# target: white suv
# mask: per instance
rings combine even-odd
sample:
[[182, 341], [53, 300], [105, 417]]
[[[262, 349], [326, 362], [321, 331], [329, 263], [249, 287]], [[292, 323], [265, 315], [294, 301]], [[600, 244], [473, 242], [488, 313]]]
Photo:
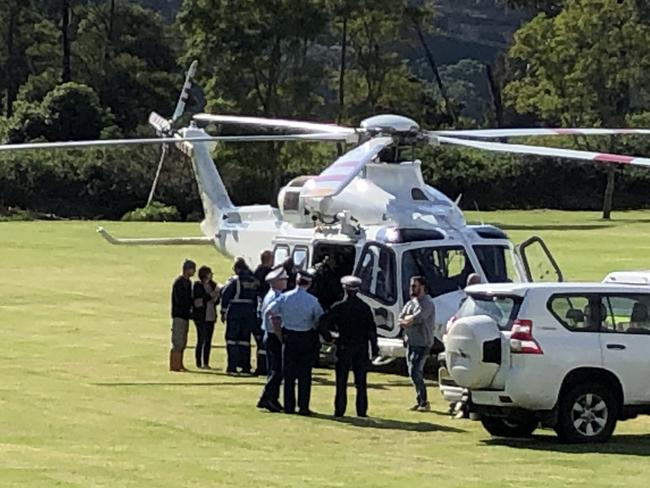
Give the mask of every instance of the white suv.
[[480, 415], [483, 425], [492, 435], [516, 437], [530, 436], [540, 423], [553, 427], [562, 440], [570, 442], [595, 442], [608, 440], [618, 420], [625, 420], [650, 411], [650, 289], [646, 286], [634, 286], [606, 283], [509, 283], [478, 285], [466, 288], [467, 297], [445, 338], [447, 373], [456, 384], [469, 389], [471, 393], [471, 409]]

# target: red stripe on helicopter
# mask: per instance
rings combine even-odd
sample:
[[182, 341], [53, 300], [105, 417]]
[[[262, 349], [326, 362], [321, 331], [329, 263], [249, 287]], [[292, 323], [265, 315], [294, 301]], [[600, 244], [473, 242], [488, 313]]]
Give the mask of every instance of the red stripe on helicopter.
[[347, 167], [354, 167], [358, 165], [359, 161], [354, 160], [352, 161], [344, 161], [338, 162], [333, 164], [332, 167], [340, 168]]
[[573, 135], [577, 135], [581, 134], [581, 131], [574, 129], [554, 129], [554, 133], [555, 132], [558, 134]]
[[635, 158], [631, 156], [620, 155], [605, 153], [599, 154], [593, 159], [596, 161], [609, 162], [625, 164], [630, 164]]

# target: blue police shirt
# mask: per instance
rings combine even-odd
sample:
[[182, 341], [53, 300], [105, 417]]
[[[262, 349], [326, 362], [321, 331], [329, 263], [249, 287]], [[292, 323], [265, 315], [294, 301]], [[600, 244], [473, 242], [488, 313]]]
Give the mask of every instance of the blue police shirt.
[[282, 291], [271, 288], [267, 293], [264, 298], [260, 307], [262, 320], [261, 326], [262, 330], [268, 333], [273, 331], [272, 323], [271, 319], [267, 315], [268, 310], [270, 306], [276, 301], [276, 299], [282, 295]]
[[268, 310], [272, 315], [276, 315], [280, 317], [282, 321], [282, 327], [288, 330], [300, 332], [308, 331], [316, 329], [319, 319], [324, 313], [316, 297], [307, 292], [304, 288], [299, 287], [278, 297], [271, 305]]

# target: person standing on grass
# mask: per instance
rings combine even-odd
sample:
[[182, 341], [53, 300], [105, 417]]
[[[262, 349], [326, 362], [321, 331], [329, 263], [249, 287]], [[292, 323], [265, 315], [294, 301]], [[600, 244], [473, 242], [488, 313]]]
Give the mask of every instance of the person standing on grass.
[[267, 373], [267, 380], [256, 408], [264, 408], [272, 412], [279, 412], [283, 408], [279, 401], [280, 388], [282, 381], [282, 333], [280, 325], [273, 322], [272, 316], [268, 312], [271, 306], [287, 287], [288, 276], [283, 266], [279, 266], [266, 275], [266, 280], [270, 287], [261, 305], [262, 329], [264, 336], [264, 346], [266, 351]]
[[267, 375], [267, 360], [265, 346], [264, 333], [262, 325], [263, 319], [261, 314], [262, 310], [262, 303], [270, 288], [269, 284], [266, 279], [267, 275], [271, 272], [273, 261], [273, 252], [270, 250], [264, 250], [260, 255], [260, 263], [254, 271], [254, 275], [259, 282], [260, 286], [258, 301], [258, 327], [253, 328], [253, 335], [256, 345], [256, 368], [254, 372], [255, 375]]
[[241, 374], [251, 374], [251, 362], [250, 358], [251, 346], [250, 342], [252, 332], [258, 325], [257, 316], [259, 287], [259, 283], [243, 258], [237, 257], [233, 266], [234, 275], [222, 289], [221, 298], [221, 309], [222, 321], [226, 323], [226, 330], [225, 334], [227, 357], [227, 374], [238, 374], [237, 368], [241, 368]]
[[304, 271], [299, 271], [296, 280], [297, 288], [283, 294], [274, 301], [268, 309], [268, 313], [273, 316], [274, 325], [282, 325], [283, 352], [284, 412], [288, 414], [294, 414], [296, 405], [295, 385], [297, 380], [298, 386], [298, 401], [299, 415], [309, 416], [313, 413], [309, 409], [311, 390], [313, 358], [315, 343], [319, 340], [317, 329], [320, 318], [324, 313], [316, 297], [307, 292], [312, 282], [312, 276]]
[[206, 266], [201, 266], [198, 271], [199, 281], [194, 282], [193, 291], [193, 318], [197, 332], [197, 343], [195, 349], [195, 358], [197, 368], [204, 369], [210, 369], [209, 363], [210, 357], [212, 336], [213, 336], [216, 319], [216, 307], [219, 301], [220, 291], [218, 284], [213, 281], [213, 274], [211, 269]]
[[190, 316], [192, 311], [192, 284], [191, 279], [194, 275], [196, 271], [196, 265], [192, 260], [187, 260], [183, 263], [182, 270], [182, 274], [175, 280], [172, 288], [171, 301], [171, 313], [172, 321], [171, 336], [172, 348], [170, 352], [170, 371], [185, 371], [183, 363], [183, 356], [187, 343]]
[[425, 277], [415, 276], [410, 279], [410, 292], [411, 300], [406, 303], [400, 315], [399, 325], [404, 329], [404, 335], [407, 347], [407, 362], [409, 374], [416, 391], [416, 403], [410, 410], [425, 412], [430, 410], [424, 378], [424, 366], [434, 343], [435, 333], [435, 306], [432, 298], [427, 294]]
[[332, 338], [330, 330], [338, 332], [338, 336], [336, 340], [336, 390], [334, 406], [335, 417], [341, 417], [345, 414], [347, 403], [347, 387], [349, 372], [353, 371], [356, 390], [356, 412], [358, 417], [366, 417], [368, 408], [367, 385], [367, 373], [370, 363], [371, 356], [376, 357], [379, 353], [377, 341], [376, 325], [372, 310], [367, 304], [357, 296], [363, 281], [355, 276], [345, 276], [339, 280], [345, 292], [345, 298], [331, 307], [321, 318], [321, 328], [326, 341], [331, 342]]

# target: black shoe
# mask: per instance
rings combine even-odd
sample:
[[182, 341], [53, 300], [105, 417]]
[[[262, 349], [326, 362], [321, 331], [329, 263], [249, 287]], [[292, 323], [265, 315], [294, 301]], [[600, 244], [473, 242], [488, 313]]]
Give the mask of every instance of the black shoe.
[[282, 411], [283, 410], [283, 406], [277, 401], [273, 400], [269, 400], [269, 403], [273, 405], [274, 407], [278, 409], [278, 411]]
[[283, 409], [284, 413], [287, 414], [292, 415], [296, 413], [295, 410], [291, 410]]
[[366, 418], [369, 416], [365, 413], [359, 413], [358, 412], [357, 417], [362, 418]]
[[273, 413], [276, 413], [282, 411], [282, 409], [278, 407], [278, 406], [271, 402], [266, 400], [260, 400], [257, 404], [257, 408], [263, 408]]
[[236, 370], [228, 369], [227, 368], [226, 373], [227, 375], [231, 375], [232, 376], [237, 375], [237, 371]]
[[334, 417], [340, 418], [344, 416], [344, 413], [336, 412], [334, 413]]
[[307, 409], [301, 409], [298, 411], [298, 415], [305, 416], [312, 416], [313, 414], [313, 412], [311, 410]]
[[241, 371], [241, 374], [244, 375], [251, 376], [252, 374], [251, 370], [249, 369], [245, 369]]

